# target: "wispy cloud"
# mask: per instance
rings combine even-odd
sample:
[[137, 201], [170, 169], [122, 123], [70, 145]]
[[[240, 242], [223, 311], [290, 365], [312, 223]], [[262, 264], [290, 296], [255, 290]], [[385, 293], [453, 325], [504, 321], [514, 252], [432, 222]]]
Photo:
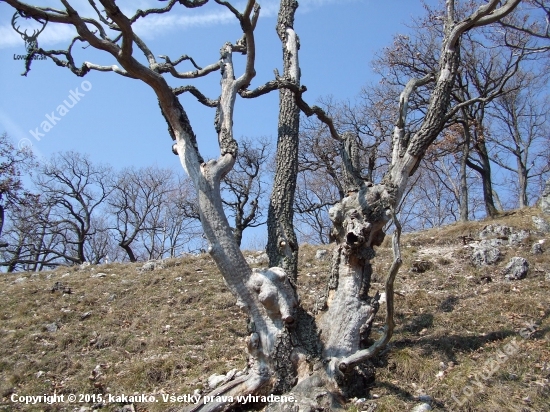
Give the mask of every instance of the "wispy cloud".
[[[167, 14], [161, 15], [152, 15], [135, 23], [135, 31], [145, 39], [167, 35], [176, 30], [187, 30], [196, 27], [206, 27], [231, 23], [235, 23], [235, 17], [224, 7], [214, 6], [204, 10], [198, 9], [190, 10], [180, 7]], [[74, 29], [67, 25], [55, 24], [49, 24], [38, 39], [41, 46], [50, 47], [59, 46], [65, 48], [68, 43], [75, 35]], [[13, 29], [10, 21], [5, 21], [0, 26], [0, 49], [25, 46], [22, 39]], [[125, 13], [132, 14], [137, 8], [144, 9], [151, 7], [158, 7], [158, 2], [149, 0], [140, 0], [142, 1], [121, 2], [120, 7]], [[305, 13], [331, 3], [354, 0], [300, 0], [300, 13]], [[280, 3], [276, 0], [265, 0], [260, 2], [261, 8], [260, 18], [267, 18], [276, 16]], [[81, 15], [93, 17], [94, 15], [87, 1], [76, 0], [72, 6], [81, 10]], [[234, 4], [239, 9], [243, 9], [245, 4], [242, 0]], [[2, 9], [10, 10], [6, 5]]]

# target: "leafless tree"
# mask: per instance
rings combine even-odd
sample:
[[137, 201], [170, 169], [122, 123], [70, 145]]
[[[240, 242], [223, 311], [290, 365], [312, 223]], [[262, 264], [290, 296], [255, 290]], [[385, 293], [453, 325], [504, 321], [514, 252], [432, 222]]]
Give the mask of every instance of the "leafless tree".
[[[447, 126], [459, 123], [462, 127], [462, 138], [456, 143], [463, 153], [460, 157], [460, 218], [464, 221], [468, 219], [468, 194], [467, 167], [476, 171], [481, 178], [487, 216], [496, 217], [497, 213], [493, 197], [494, 192], [492, 179], [490, 155], [486, 142], [486, 107], [493, 100], [507, 91], [506, 86], [516, 74], [521, 64], [532, 56], [529, 50], [529, 37], [525, 35], [514, 36], [515, 48], [508, 45], [497, 31], [486, 29], [481, 33], [476, 31], [465, 34], [461, 41], [461, 52], [462, 66], [451, 94], [452, 115]], [[438, 50], [437, 46], [444, 34], [437, 21], [441, 19], [442, 9], [426, 7], [427, 15], [415, 21], [412, 27], [414, 36], [396, 35], [393, 46], [385, 49], [376, 61], [375, 66], [379, 72], [385, 74], [385, 82], [393, 86], [402, 85], [409, 76], [424, 76], [433, 71], [438, 63]], [[412, 96], [411, 109], [418, 119], [422, 119], [428, 105], [431, 88], [429, 84]], [[465, 2], [458, 7], [457, 16], [461, 17], [470, 14], [477, 4]], [[419, 125], [419, 121], [412, 121], [409, 132], [413, 133]]]
[[[5, 132], [0, 135], [0, 235], [1, 237], [4, 224], [6, 208], [8, 208], [12, 205], [25, 204], [32, 200], [28, 191], [24, 190], [21, 176], [23, 172], [28, 170], [34, 163], [32, 152], [27, 148], [15, 148], [10, 139]], [[0, 240], [0, 247], [7, 247], [6, 243]]]
[[489, 113], [493, 121], [490, 140], [496, 149], [492, 160], [501, 167], [516, 175], [518, 204], [521, 209], [529, 205], [528, 192], [528, 186], [529, 180], [547, 173], [550, 167], [549, 160], [546, 150], [550, 144], [548, 122], [550, 114], [548, 106], [550, 97], [545, 92], [547, 88], [547, 80], [544, 75], [540, 73], [528, 72], [516, 77], [511, 85], [511, 90], [507, 93], [495, 100]]
[[159, 227], [147, 227], [151, 223], [150, 214], [157, 214], [163, 207], [167, 200], [169, 193], [175, 190], [173, 172], [169, 169], [161, 169], [157, 167], [146, 167], [137, 169], [133, 168], [124, 169], [119, 174], [113, 191], [107, 201], [110, 207], [110, 211], [114, 216], [114, 224], [112, 228], [115, 233], [118, 244], [123, 248], [132, 263], [139, 259], [131, 248], [140, 233], [144, 231], [155, 232]]
[[182, 253], [187, 253], [196, 252], [204, 248], [196, 199], [195, 191], [189, 179], [178, 175], [176, 189], [169, 193], [166, 201], [163, 206], [164, 223], [162, 229], [164, 249], [163, 256], [174, 258], [181, 256]]
[[85, 255], [90, 263], [95, 265], [104, 262], [108, 259], [112, 261], [116, 261], [118, 256], [116, 243], [115, 243], [109, 228], [108, 217], [107, 215], [98, 216], [94, 215], [91, 220], [91, 229], [88, 239], [84, 245]]
[[242, 241], [243, 231], [249, 227], [257, 227], [265, 223], [263, 218], [265, 188], [267, 184], [267, 170], [263, 167], [270, 159], [269, 141], [264, 138], [257, 139], [256, 143], [250, 139], [246, 138], [240, 141], [240, 154], [236, 161], [233, 169], [222, 180], [222, 201], [228, 208], [228, 217], [233, 218], [234, 224], [233, 230], [239, 247]]
[[53, 249], [48, 249], [44, 251], [55, 255], [69, 263], [80, 264], [86, 261], [85, 244], [94, 233], [94, 229], [92, 223], [93, 215], [104, 202], [112, 190], [112, 183], [111, 179], [112, 171], [110, 167], [101, 165], [93, 165], [88, 156], [73, 152], [64, 152], [55, 155], [46, 163], [41, 166], [39, 174], [35, 177], [34, 182], [43, 203], [48, 205], [48, 215], [43, 217], [48, 233], [52, 236], [62, 238], [62, 247]]
[[[83, 42], [110, 55], [117, 65], [103, 66], [87, 63], [77, 68], [69, 50], [63, 51], [37, 50], [33, 53], [46, 55], [81, 76], [92, 70], [111, 71], [143, 82], [154, 90], [175, 142], [174, 149], [197, 190], [200, 218], [211, 255], [239, 305], [249, 316], [250, 334], [248, 338], [249, 367], [246, 373], [216, 389], [216, 393], [226, 395], [225, 399], [200, 405], [196, 409], [211, 411], [231, 408], [238, 395], [292, 391], [298, 401], [294, 408], [314, 409], [340, 402], [337, 395], [352, 396], [356, 388], [365, 386], [362, 378], [368, 373], [361, 365], [386, 345], [393, 333], [393, 283], [401, 262], [399, 247], [399, 226], [395, 212], [405, 192], [410, 177], [416, 170], [426, 151], [455, 113], [449, 106], [454, 83], [460, 66], [460, 38], [469, 30], [497, 22], [516, 7], [520, 0], [483, 2], [464, 18], [455, 14], [455, 1], [447, 0], [440, 24], [444, 26], [436, 70], [420, 78], [411, 78], [402, 92], [392, 140], [392, 158], [387, 173], [378, 184], [364, 180], [359, 173], [358, 138], [339, 134], [329, 116], [320, 107], [310, 106], [303, 99], [305, 89], [299, 85], [298, 44], [292, 25], [296, 1], [281, 1], [278, 32], [283, 33], [290, 71], [253, 90], [246, 89], [255, 77], [255, 32], [260, 7], [253, 1], [247, 1], [242, 12], [223, 0], [215, 1], [234, 14], [244, 34], [240, 41], [223, 45], [219, 60], [211, 65], [186, 72], [178, 72], [175, 66], [189, 58], [185, 56], [173, 61], [166, 57], [160, 64], [152, 52], [133, 30], [133, 23], [148, 15], [169, 12], [177, 3], [187, 7], [202, 6], [207, 0], [173, 0], [161, 8], [137, 12], [129, 17], [110, 0], [100, 0], [103, 10], [96, 9], [96, 18], [83, 17], [65, 0], [63, 11], [33, 6], [14, 0], [3, 0], [27, 15], [49, 20], [49, 24], [68, 24], [76, 28], [78, 35], [74, 42]], [[220, 189], [222, 179], [232, 168], [239, 154], [237, 141], [233, 137], [233, 115], [237, 94], [251, 97], [283, 88], [290, 90], [298, 107], [307, 115], [315, 115], [326, 124], [332, 137], [341, 144], [345, 178], [345, 197], [331, 209], [332, 235], [336, 242], [327, 296], [327, 302], [315, 319], [301, 307], [291, 280], [295, 277], [292, 260], [297, 253], [296, 241], [285, 231], [292, 212], [274, 213], [272, 222], [277, 232], [269, 240], [283, 261], [281, 266], [263, 270], [252, 270], [244, 259], [224, 212]], [[392, 220], [397, 228], [394, 240], [394, 260], [386, 282], [387, 304], [387, 322], [381, 337], [371, 346], [367, 346], [373, 320], [379, 307], [377, 294], [369, 296], [374, 248], [384, 240], [383, 228]], [[220, 148], [219, 158], [205, 162], [199, 152], [197, 137], [177, 96], [185, 92], [193, 93], [201, 103], [217, 108], [215, 124]], [[167, 73], [184, 80], [206, 75], [221, 68], [221, 94], [216, 100], [209, 99], [193, 86], [170, 87], [163, 75]], [[414, 132], [409, 135], [408, 101], [415, 88], [432, 83], [429, 103]], [[281, 202], [292, 207], [297, 169], [284, 153], [287, 147], [278, 142], [277, 161], [289, 169], [289, 192], [276, 171], [275, 186], [285, 197]], [[232, 59], [235, 52], [245, 53], [244, 73], [236, 74]], [[270, 409], [284, 408], [284, 404], [272, 404]], [[292, 153], [297, 153], [295, 139], [292, 144]], [[290, 130], [298, 125], [285, 123]], [[147, 61], [137, 58], [140, 51]], [[281, 113], [288, 107], [281, 104]]]
[[41, 200], [40, 196], [36, 195], [29, 198], [26, 202], [17, 204], [10, 216], [6, 230], [6, 237], [9, 245], [2, 251], [2, 265], [10, 272], [17, 270], [37, 271], [58, 266], [65, 261], [59, 257], [58, 251], [63, 249], [63, 237], [50, 232], [49, 216], [52, 210], [50, 204]]

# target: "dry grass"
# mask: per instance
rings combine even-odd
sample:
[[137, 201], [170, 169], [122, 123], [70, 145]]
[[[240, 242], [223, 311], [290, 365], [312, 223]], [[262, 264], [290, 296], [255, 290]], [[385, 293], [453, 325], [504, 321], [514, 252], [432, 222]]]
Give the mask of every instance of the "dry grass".
[[[66, 268], [35, 274], [4, 275], [0, 281], [0, 410], [73, 411], [77, 405], [51, 405], [21, 406], [9, 401], [13, 393], [25, 395], [84, 393], [93, 394], [188, 394], [206, 385], [205, 379], [212, 374], [246, 367], [244, 340], [246, 333], [246, 318], [238, 309], [210, 257], [205, 255], [166, 262], [164, 269], [141, 273], [136, 270], [137, 264], [107, 264], [81, 270]], [[539, 256], [530, 255], [530, 245], [541, 237], [533, 235], [518, 247], [502, 249], [506, 257], [496, 265], [478, 269], [472, 266], [461, 236], [475, 237], [488, 222], [473, 222], [404, 236], [403, 243], [404, 264], [396, 282], [397, 328], [389, 348], [377, 360], [377, 382], [369, 392], [379, 411], [406, 411], [418, 404], [418, 395], [427, 394], [433, 398], [432, 407], [439, 411], [548, 411], [550, 403], [550, 320], [550, 282], [544, 278], [550, 271], [550, 250]], [[303, 244], [300, 254], [299, 294], [306, 309], [312, 310], [319, 295], [323, 293], [328, 275], [331, 246], [327, 260], [319, 261], [314, 258], [317, 248]], [[512, 256], [525, 256], [531, 263], [527, 279], [515, 282], [505, 282], [500, 272]], [[384, 277], [391, 260], [391, 251], [385, 245], [377, 251], [373, 289], [383, 290]], [[529, 209], [500, 218], [496, 222], [519, 228], [532, 229], [531, 216], [537, 212]], [[487, 362], [498, 358], [502, 363], [486, 380], [480, 377]], [[409, 271], [414, 260], [430, 261], [430, 269], [423, 273]], [[164, 411], [169, 404], [136, 404], [138, 411]], [[530, 323], [539, 325], [529, 339], [520, 336], [520, 330]], [[513, 341], [518, 348], [513, 355], [502, 358], [502, 351]], [[51, 290], [56, 281], [71, 289], [71, 294]], [[384, 304], [381, 306], [375, 330], [383, 325]], [[122, 404], [111, 404], [101, 410], [116, 411]], [[464, 389], [472, 388], [473, 394], [466, 398]], [[101, 272], [107, 275], [98, 279], [90, 276]], [[13, 282], [22, 275], [28, 279], [20, 283]], [[485, 283], [483, 276], [491, 276], [492, 282]], [[58, 331], [48, 331], [54, 322]]]

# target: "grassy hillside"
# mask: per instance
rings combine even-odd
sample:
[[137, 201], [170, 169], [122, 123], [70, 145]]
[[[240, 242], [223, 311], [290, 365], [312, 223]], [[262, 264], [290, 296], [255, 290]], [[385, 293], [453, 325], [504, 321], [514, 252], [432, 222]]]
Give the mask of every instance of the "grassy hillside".
[[[173, 407], [186, 406], [185, 402], [164, 402], [162, 395], [185, 395], [206, 388], [208, 376], [245, 368], [246, 317], [239, 311], [210, 257], [204, 255], [163, 262], [163, 267], [150, 271], [138, 271], [143, 264], [110, 264], [77, 268], [60, 268], [51, 272], [10, 274], [0, 277], [0, 410], [85, 411], [101, 407], [106, 411], [122, 410], [124, 401], [102, 405], [99, 397], [140, 394], [155, 395], [157, 403], [134, 403], [135, 411], [163, 411]], [[497, 264], [476, 268], [470, 262], [471, 248], [468, 244], [479, 237], [479, 231], [490, 222], [471, 222], [404, 236], [402, 243], [404, 263], [396, 283], [396, 332], [388, 349], [376, 360], [377, 380], [368, 398], [350, 402], [349, 410], [407, 411], [426, 401], [437, 411], [550, 411], [550, 243], [547, 233], [544, 254], [531, 255], [531, 244], [545, 237], [533, 232], [517, 246], [500, 248], [504, 256]], [[302, 301], [311, 311], [316, 296], [324, 292], [330, 261], [314, 259], [317, 248], [305, 245], [301, 248], [299, 290]], [[26, 405], [12, 402], [12, 397], [53, 394], [88, 394], [80, 403], [67, 403]], [[530, 267], [526, 280], [504, 281], [502, 270], [513, 256], [527, 257]], [[491, 222], [534, 232], [531, 216], [539, 213], [535, 209], [519, 211]], [[384, 276], [390, 264], [391, 253], [386, 245], [378, 250], [373, 288], [383, 291]], [[385, 308], [382, 304], [377, 325], [382, 327]], [[410, 270], [419, 267], [420, 262], [422, 273]]]

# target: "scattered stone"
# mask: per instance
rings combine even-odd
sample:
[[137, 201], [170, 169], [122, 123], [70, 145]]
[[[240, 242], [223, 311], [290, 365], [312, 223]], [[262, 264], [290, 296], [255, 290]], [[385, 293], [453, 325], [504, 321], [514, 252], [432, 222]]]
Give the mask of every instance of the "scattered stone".
[[92, 314], [92, 312], [90, 311], [88, 312], [86, 312], [81, 315], [80, 318], [81, 321], [86, 319], [90, 317]]
[[381, 304], [386, 302], [387, 301], [386, 298], [386, 294], [387, 293], [384, 292], [380, 293], [379, 301], [377, 301]]
[[472, 263], [476, 266], [482, 266], [494, 264], [498, 262], [501, 257], [501, 253], [499, 249], [494, 247], [479, 247], [474, 250], [471, 259]]
[[37, 379], [43, 376], [45, 373], [44, 371], [40, 371], [36, 373], [35, 376]]
[[509, 237], [509, 244], [512, 245], [517, 245], [521, 243], [526, 239], [529, 237], [529, 232], [528, 232], [524, 230], [520, 230], [518, 231], [513, 231], [513, 232]]
[[153, 271], [155, 268], [155, 262], [151, 262], [146, 262], [141, 268], [142, 271]]
[[212, 374], [208, 379], [208, 386], [212, 389], [216, 388], [219, 385], [225, 380], [226, 376], [224, 375]]
[[102, 278], [107, 277], [107, 274], [99, 272], [100, 273], [93, 274], [89, 277], [94, 278]]
[[135, 412], [135, 408], [133, 404], [127, 404], [122, 407], [121, 412]]
[[543, 251], [542, 244], [538, 242], [533, 244], [531, 249], [531, 253], [535, 255], [539, 255], [543, 253]]
[[549, 178], [546, 182], [545, 187], [542, 193], [540, 201], [540, 207], [543, 213], [550, 215], [550, 180]]
[[249, 256], [245, 258], [248, 264], [268, 264], [269, 262], [269, 258], [266, 252], [260, 252], [259, 256], [253, 257], [255, 256]]
[[480, 233], [480, 237], [483, 239], [490, 237], [509, 237], [513, 232], [511, 228], [509, 227], [498, 224], [493, 224], [491, 225], [487, 225]]
[[363, 412], [373, 412], [377, 410], [378, 404], [373, 401], [368, 401], [361, 405], [360, 406], [360, 411]]
[[58, 325], [54, 322], [52, 323], [43, 325], [45, 326], [46, 331], [51, 332], [56, 332], [58, 329]]
[[550, 282], [550, 272], [548, 273], [546, 273], [545, 276], [545, 280]]
[[485, 275], [480, 278], [480, 283], [482, 284], [486, 284], [492, 282], [492, 277], [488, 275]]
[[423, 403], [423, 404], [418, 405], [412, 409], [412, 412], [419, 412], [430, 411], [432, 410], [431, 406], [427, 403]]
[[496, 248], [502, 246], [508, 245], [509, 243], [509, 238], [495, 238], [491, 239], [484, 239], [477, 243], [477, 248], [482, 247], [488, 248], [491, 247]]
[[64, 285], [61, 282], [57, 281], [59, 282], [55, 282], [53, 286], [50, 289], [51, 292], [54, 293], [57, 291], [59, 291], [63, 293], [64, 294], [71, 294], [72, 292], [71, 288], [68, 287]]
[[150, 271], [164, 269], [164, 266], [162, 261], [156, 261], [153, 260], [146, 262], [142, 267], [137, 269], [139, 271]]
[[182, 281], [183, 279], [181, 276], [180, 277], [176, 277], [175, 280], [176, 281]]
[[431, 403], [432, 401], [432, 397], [424, 394], [425, 395], [421, 395], [417, 397], [418, 401], [426, 403]]
[[26, 282], [28, 278], [26, 277], [19, 277], [21, 278], [17, 278], [14, 282], [16, 284], [22, 283]]
[[117, 295], [115, 294], [111, 294], [108, 299], [109, 303], [110, 302], [114, 301], [117, 297]]
[[64, 278], [70, 276], [70, 273], [66, 273], [62, 275], [61, 278]]
[[326, 259], [328, 255], [328, 251], [324, 249], [318, 249], [315, 255], [315, 259], [318, 260], [322, 260]]
[[541, 217], [537, 216], [533, 216], [532, 219], [534, 225], [537, 231], [544, 233], [550, 233], [550, 223], [545, 219]]
[[417, 260], [412, 263], [411, 267], [411, 271], [417, 273], [423, 273], [431, 269], [433, 265], [430, 261], [418, 260]]
[[365, 403], [366, 402], [366, 398], [358, 398], [360, 399], [356, 399], [354, 402], [355, 405], [361, 405]]
[[504, 270], [503, 274], [507, 280], [519, 280], [525, 278], [529, 267], [527, 260], [521, 257], [513, 257], [508, 264]]
[[80, 265], [79, 266], [79, 270], [84, 270], [86, 269], [91, 265], [90, 262], [85, 262]]

